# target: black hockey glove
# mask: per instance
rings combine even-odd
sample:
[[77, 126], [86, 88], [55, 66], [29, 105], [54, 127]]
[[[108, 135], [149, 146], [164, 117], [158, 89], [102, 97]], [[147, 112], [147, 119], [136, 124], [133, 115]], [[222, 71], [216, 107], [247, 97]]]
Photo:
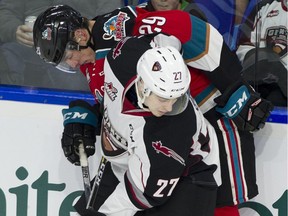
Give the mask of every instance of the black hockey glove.
[[[287, 70], [280, 60], [279, 54], [275, 53], [271, 48], [260, 48], [257, 50], [255, 48], [247, 52], [243, 61], [243, 66], [242, 75], [245, 80], [251, 84], [261, 85], [263, 84], [267, 85], [276, 84], [280, 89], [284, 96], [287, 98]], [[255, 62], [256, 57], [255, 57], [257, 51], [259, 61]], [[255, 71], [255, 64], [257, 64], [257, 71]]]
[[217, 104], [216, 110], [222, 114], [226, 117], [232, 119], [238, 128], [240, 130], [253, 132], [258, 130], [264, 127], [266, 121], [270, 114], [273, 109], [273, 105], [270, 101], [263, 99], [248, 85], [244, 84], [244, 82], [240, 81], [226, 89], [224, 93], [220, 96], [214, 99]]
[[80, 165], [79, 156], [79, 152], [78, 148], [80, 143], [83, 142], [85, 151], [88, 157], [95, 153], [95, 149], [96, 135], [100, 135], [100, 130], [101, 120], [102, 116], [99, 111], [99, 104], [92, 106], [88, 103], [82, 100], [77, 100], [70, 102], [68, 109], [63, 109], [62, 112], [64, 120], [64, 130], [62, 136], [61, 142], [63, 151], [65, 156], [71, 163], [76, 165]]

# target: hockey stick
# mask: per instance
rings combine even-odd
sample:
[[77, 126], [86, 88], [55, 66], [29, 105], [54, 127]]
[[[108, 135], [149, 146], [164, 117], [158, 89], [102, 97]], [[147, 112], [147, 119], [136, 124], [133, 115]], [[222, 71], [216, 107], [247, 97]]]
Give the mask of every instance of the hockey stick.
[[98, 191], [100, 183], [102, 179], [105, 168], [107, 161], [107, 159], [102, 156], [101, 161], [99, 166], [97, 175], [96, 175], [95, 179], [91, 193], [91, 195], [87, 203], [86, 209], [88, 209], [92, 211], [93, 212], [95, 212], [94, 208], [94, 204], [95, 204]]
[[261, 15], [259, 9], [259, 2], [260, 1], [256, 0], [256, 6], [255, 4], [256, 10], [256, 20], [257, 20], [255, 28], [255, 55], [254, 78], [254, 86], [255, 91], [258, 91], [258, 85], [257, 76], [259, 65], [259, 61], [258, 53], [260, 44], [261, 34], [261, 28], [262, 22], [259, 23], [259, 22]]
[[83, 141], [82, 140], [79, 146], [79, 153], [80, 163], [82, 171], [82, 176], [84, 185], [84, 189], [85, 193], [86, 202], [88, 202], [91, 192], [90, 179], [89, 169], [88, 160], [86, 153], [85, 153]]

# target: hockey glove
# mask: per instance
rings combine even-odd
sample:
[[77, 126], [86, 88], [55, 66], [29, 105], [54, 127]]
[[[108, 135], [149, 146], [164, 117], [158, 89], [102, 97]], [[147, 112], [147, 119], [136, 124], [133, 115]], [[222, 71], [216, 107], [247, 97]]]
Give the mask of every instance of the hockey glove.
[[261, 98], [258, 93], [255, 92], [250, 86], [243, 83], [238, 82], [228, 88], [227, 88], [225, 92], [219, 97], [215, 98], [215, 102], [217, 103], [218, 107], [216, 107], [216, 111], [220, 112], [222, 114], [226, 117], [232, 119], [238, 128], [240, 130], [253, 132], [258, 130], [264, 127], [266, 121], [270, 114], [273, 109], [273, 106], [271, 102]]
[[95, 153], [95, 146], [97, 131], [99, 132], [101, 121], [101, 115], [99, 111], [99, 104], [92, 106], [88, 103], [82, 100], [71, 101], [68, 109], [63, 109], [62, 112], [64, 120], [64, 130], [62, 136], [61, 142], [63, 151], [65, 156], [71, 163], [76, 165], [80, 165], [79, 156], [79, 152], [78, 148], [80, 143], [83, 142], [85, 151], [88, 157]]
[[[246, 80], [251, 84], [261, 85], [263, 84], [268, 85], [276, 84], [280, 89], [284, 96], [287, 98], [287, 70], [284, 65], [281, 61], [279, 55], [269, 48], [260, 48], [257, 50], [255, 48], [247, 52], [243, 61], [243, 66], [242, 77]], [[255, 62], [256, 57], [255, 57], [257, 51], [259, 61]], [[257, 71], [254, 70], [257, 63]]]

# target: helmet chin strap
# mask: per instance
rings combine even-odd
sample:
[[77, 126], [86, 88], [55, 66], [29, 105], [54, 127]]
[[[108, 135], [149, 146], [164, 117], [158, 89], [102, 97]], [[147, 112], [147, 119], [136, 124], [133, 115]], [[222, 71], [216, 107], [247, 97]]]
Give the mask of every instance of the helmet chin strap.
[[89, 47], [88, 45], [84, 46], [79, 45], [79, 50], [85, 49]]

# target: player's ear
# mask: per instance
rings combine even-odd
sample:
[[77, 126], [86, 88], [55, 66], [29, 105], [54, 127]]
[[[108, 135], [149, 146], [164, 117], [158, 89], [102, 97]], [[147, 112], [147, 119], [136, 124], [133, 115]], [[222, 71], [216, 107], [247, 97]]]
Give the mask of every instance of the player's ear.
[[144, 83], [142, 79], [141, 78], [137, 81], [137, 85], [135, 86], [137, 86], [137, 90], [140, 97], [143, 98], [143, 94], [141, 93], [143, 93]]
[[75, 41], [79, 43], [81, 40], [82, 44], [83, 42], [87, 43], [89, 38], [89, 34], [86, 29], [82, 28], [84, 29], [77, 29], [74, 33], [74, 35]]

